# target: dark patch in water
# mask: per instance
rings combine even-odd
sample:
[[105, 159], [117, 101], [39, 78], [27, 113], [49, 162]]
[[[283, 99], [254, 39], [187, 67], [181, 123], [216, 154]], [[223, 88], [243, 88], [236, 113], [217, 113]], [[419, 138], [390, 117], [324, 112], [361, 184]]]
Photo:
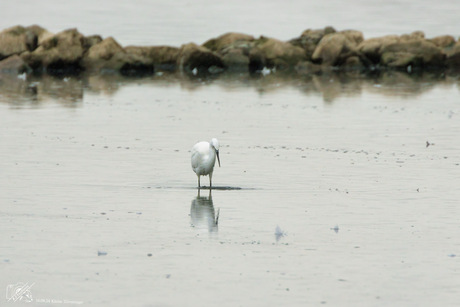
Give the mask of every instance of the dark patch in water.
[[[258, 190], [258, 188], [245, 188], [241, 187], [223, 186], [214, 186], [213, 185], [212, 190], [229, 190], [227, 191], [234, 190]], [[158, 189], [193, 189], [198, 190], [198, 187], [183, 187], [163, 186], [158, 186], [154, 187], [150, 186], [145, 186], [142, 188], [151, 189], [151, 188]], [[201, 185], [200, 190], [209, 190], [209, 187], [207, 186], [202, 186]]]
[[[212, 190], [241, 190], [244, 188], [238, 187], [224, 186], [220, 186], [214, 187], [213, 185]], [[209, 190], [209, 187], [205, 186], [201, 186], [203, 187], [200, 187], [200, 189], [204, 189]], [[199, 187], [195, 188], [198, 189], [198, 188]]]

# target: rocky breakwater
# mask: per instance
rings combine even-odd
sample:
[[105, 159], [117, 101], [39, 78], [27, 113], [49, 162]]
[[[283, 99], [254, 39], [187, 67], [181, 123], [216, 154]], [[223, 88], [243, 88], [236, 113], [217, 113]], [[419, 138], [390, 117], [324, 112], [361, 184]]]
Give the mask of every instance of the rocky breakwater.
[[420, 31], [404, 35], [390, 35], [382, 37], [366, 39], [360, 31], [353, 30], [337, 31], [331, 27], [316, 30], [308, 29], [298, 37], [288, 41], [283, 41], [263, 36], [256, 38], [251, 35], [236, 33], [228, 33], [206, 41], [202, 46], [190, 42], [179, 47], [167, 46], [121, 46], [113, 37], [103, 38], [98, 35], [85, 36], [76, 29], [69, 29], [56, 34], [36, 25], [26, 27], [17, 26], [3, 30], [0, 34], [0, 72], [18, 74], [28, 73], [77, 74], [84, 71], [91, 73], [119, 73], [123, 75], [135, 75], [152, 74], [156, 71], [179, 71], [194, 75], [213, 74], [227, 71], [257, 73], [278, 70], [291, 70], [301, 74], [313, 74], [328, 71], [353, 71], [366, 72], [386, 70], [400, 70], [408, 72], [430, 70], [459, 72], [460, 68], [460, 42], [450, 35], [428, 38]]

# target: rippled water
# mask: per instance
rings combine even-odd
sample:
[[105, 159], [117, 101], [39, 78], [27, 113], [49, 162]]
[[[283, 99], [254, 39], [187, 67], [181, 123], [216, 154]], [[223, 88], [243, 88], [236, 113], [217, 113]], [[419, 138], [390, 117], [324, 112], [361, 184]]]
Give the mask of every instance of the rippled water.
[[[49, 77], [22, 79], [0, 76], [0, 289], [5, 292], [0, 305], [13, 306], [21, 303], [11, 301], [11, 290], [31, 284], [32, 306], [82, 305], [87, 306], [319, 306], [456, 306], [460, 298], [459, 180], [460, 176], [460, 95], [458, 77], [427, 74], [416, 76], [392, 72], [370, 77], [328, 74], [308, 78], [277, 73], [261, 77], [242, 75], [224, 75], [208, 80], [165, 74], [140, 79], [111, 76]], [[367, 37], [422, 29], [429, 35], [458, 34], [458, 8], [451, 2], [390, 2], [371, 4], [367, 2], [297, 2], [286, 4], [233, 2], [218, 6], [212, 2], [132, 2], [128, 4], [83, 1], [76, 4], [53, 1], [1, 1], [0, 6], [0, 26], [37, 23], [54, 31], [77, 26], [84, 34], [112, 35], [124, 44], [179, 44], [190, 41], [200, 42], [230, 30], [290, 39], [306, 28], [329, 26], [362, 29]], [[216, 190], [196, 190], [196, 177], [190, 166], [190, 149], [195, 141], [220, 138], [222, 167], [215, 169], [213, 180]]]

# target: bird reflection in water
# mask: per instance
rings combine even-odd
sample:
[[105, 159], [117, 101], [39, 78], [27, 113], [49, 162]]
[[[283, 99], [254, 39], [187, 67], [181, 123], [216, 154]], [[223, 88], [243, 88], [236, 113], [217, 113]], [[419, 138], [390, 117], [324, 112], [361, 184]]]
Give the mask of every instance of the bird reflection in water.
[[192, 201], [190, 214], [191, 218], [191, 226], [198, 229], [206, 229], [210, 232], [217, 232], [218, 230], [219, 210], [215, 213], [211, 192], [209, 189], [209, 193], [208, 197], [200, 196], [200, 190], [199, 188], [197, 197]]

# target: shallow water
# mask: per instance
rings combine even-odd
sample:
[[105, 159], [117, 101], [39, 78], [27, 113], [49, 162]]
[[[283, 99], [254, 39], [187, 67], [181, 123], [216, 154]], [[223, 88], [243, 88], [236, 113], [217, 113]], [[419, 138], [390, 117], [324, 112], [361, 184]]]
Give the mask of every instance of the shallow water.
[[[460, 298], [458, 215], [460, 163], [460, 125], [459, 84], [457, 78], [425, 76], [416, 79], [394, 73], [370, 79], [332, 75], [309, 79], [268, 76], [260, 78], [226, 75], [214, 80], [195, 80], [184, 76], [166, 75], [140, 79], [126, 79], [113, 77], [49, 78], [25, 80], [2, 78], [0, 100], [0, 169], [1, 286], [29, 281], [36, 305], [55, 305], [67, 300], [93, 306], [110, 306], [246, 305], [263, 306], [324, 304], [357, 306], [432, 305], [454, 306]], [[221, 167], [215, 169], [213, 180], [216, 190], [196, 190], [196, 177], [190, 166], [190, 149], [194, 142], [215, 137], [221, 140]]]
[[[68, 77], [63, 79], [0, 76], [0, 291], [5, 291], [0, 306], [24, 305], [8, 299], [12, 289], [31, 286], [27, 293], [35, 300], [27, 306], [81, 305], [86, 306], [319, 306], [457, 306], [460, 299], [459, 179], [460, 175], [460, 98], [458, 77], [426, 74], [417, 77], [393, 72], [366, 78], [357, 75], [283, 76], [278, 73], [260, 77], [224, 75], [210, 81], [178, 75], [165, 75], [139, 79], [99, 76]], [[180, 45], [191, 41], [199, 43], [231, 30], [289, 40], [304, 30], [332, 25], [338, 29], [358, 29], [367, 37], [424, 30], [428, 37], [460, 33], [458, 18], [460, 8], [455, 1], [385, 1], [297, 1], [288, 3], [244, 2], [234, 1], [219, 5], [207, 0], [196, 2], [138, 1], [134, 2], [82, 1], [71, 3], [53, 0], [38, 1], [0, 1], [0, 28], [36, 23], [54, 32], [76, 26], [84, 35], [114, 36], [122, 45]], [[216, 169], [212, 180], [216, 190], [196, 190], [196, 177], [190, 166], [190, 149], [195, 141], [220, 138], [222, 167]]]

